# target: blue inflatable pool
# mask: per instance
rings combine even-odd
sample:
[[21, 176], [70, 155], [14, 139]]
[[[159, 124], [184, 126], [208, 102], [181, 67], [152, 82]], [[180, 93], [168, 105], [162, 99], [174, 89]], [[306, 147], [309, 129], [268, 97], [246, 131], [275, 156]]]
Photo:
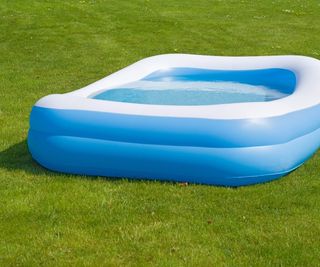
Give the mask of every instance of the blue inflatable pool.
[[280, 177], [294, 170], [310, 157], [320, 147], [320, 62], [315, 59], [299, 56], [239, 57], [219, 57], [175, 54], [156, 56], [142, 60], [82, 89], [66, 94], [45, 96], [34, 105], [31, 114], [28, 141], [29, 149], [34, 159], [46, 168], [60, 172], [102, 176], [165, 180], [232, 186], [248, 185], [267, 181]]

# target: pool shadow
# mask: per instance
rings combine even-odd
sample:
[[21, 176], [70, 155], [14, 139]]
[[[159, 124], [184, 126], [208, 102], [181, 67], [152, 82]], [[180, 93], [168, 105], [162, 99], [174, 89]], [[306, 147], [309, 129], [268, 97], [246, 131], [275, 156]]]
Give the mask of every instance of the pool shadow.
[[0, 152], [0, 167], [5, 169], [9, 171], [20, 170], [24, 171], [31, 174], [38, 175], [43, 175], [48, 174], [52, 172], [42, 167], [33, 160], [28, 150], [27, 141], [25, 140], [13, 145], [6, 149]]
[[75, 178], [91, 180], [101, 179], [101, 178], [111, 182], [120, 182], [121, 180], [125, 180], [129, 182], [134, 183], [138, 182], [140, 180], [130, 180], [124, 177], [122, 178], [99, 176], [94, 176], [75, 174], [59, 173], [61, 172], [52, 171], [43, 167], [34, 160], [31, 155], [28, 149], [27, 140], [22, 140], [24, 141], [19, 142], [0, 152], [0, 168], [10, 171], [23, 171], [27, 173], [32, 175], [47, 176], [56, 176], [54, 177], [62, 176], [65, 178]]
[[[70, 174], [61, 173], [52, 171], [47, 169], [43, 167], [34, 160], [31, 155], [28, 149], [27, 140], [25, 140], [13, 145], [6, 149], [0, 152], [0, 167], [9, 171], [15, 171], [20, 170], [32, 175], [49, 176], [53, 176], [58, 177], [56, 176], [73, 177], [77, 177], [83, 179], [94, 180], [102, 177]], [[118, 180], [120, 179], [109, 177], [103, 177], [104, 178], [111, 181], [114, 180]]]

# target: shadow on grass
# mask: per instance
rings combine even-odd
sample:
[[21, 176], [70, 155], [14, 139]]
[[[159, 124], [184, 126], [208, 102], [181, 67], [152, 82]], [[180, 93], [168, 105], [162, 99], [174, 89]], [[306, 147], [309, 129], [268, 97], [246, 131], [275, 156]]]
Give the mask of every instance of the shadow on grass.
[[[13, 145], [6, 149], [0, 152], [0, 168], [7, 169], [5, 170], [12, 171], [21, 170], [33, 175], [54, 176], [74, 177], [82, 179], [92, 180], [101, 179], [101, 178], [111, 182], [117, 182], [126, 181], [131, 183], [135, 183], [140, 181], [140, 179], [128, 179], [124, 177], [122, 178], [99, 176], [91, 176], [76, 174], [69, 174], [52, 171], [45, 168], [38, 164], [32, 157], [28, 149], [27, 141], [25, 140]], [[168, 183], [173, 183], [171, 182], [165, 182]]]
[[107, 180], [120, 180], [115, 178], [91, 176], [68, 174], [57, 172], [52, 171], [45, 168], [38, 164], [32, 157], [28, 149], [27, 140], [25, 140], [13, 145], [5, 150], [0, 152], [0, 168], [3, 168], [9, 171], [13, 171], [20, 170], [27, 172], [28, 174], [44, 176], [54, 176], [77, 177], [83, 179], [94, 180], [100, 178], [104, 178]]
[[3, 151], [0, 152], [0, 168], [7, 169], [5, 170], [12, 171], [21, 170], [33, 175], [51, 176], [55, 176], [76, 177], [83, 179], [94, 180], [100, 178], [104, 178], [107, 180], [120, 180], [115, 178], [91, 176], [68, 174], [56, 172], [47, 169], [38, 164], [32, 157], [28, 149], [27, 140], [25, 140], [11, 146]]
[[0, 152], [0, 167], [6, 169], [10, 171], [18, 170], [22, 170], [35, 175], [44, 175], [52, 173], [52, 172], [42, 167], [33, 160], [28, 150], [27, 141], [25, 140], [11, 146], [3, 151]]

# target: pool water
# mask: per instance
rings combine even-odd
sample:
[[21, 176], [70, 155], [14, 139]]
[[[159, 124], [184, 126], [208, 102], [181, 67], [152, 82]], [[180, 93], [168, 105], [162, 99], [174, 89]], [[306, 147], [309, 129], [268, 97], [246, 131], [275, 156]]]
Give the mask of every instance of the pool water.
[[295, 76], [291, 71], [283, 69], [267, 69], [259, 70], [229, 71], [187, 68], [172, 68], [174, 69], [159, 70], [151, 74], [140, 80], [130, 83], [124, 84], [116, 88], [106, 90], [94, 96], [93, 99], [132, 103], [160, 105], [206, 105], [249, 102], [263, 102], [276, 100], [290, 95], [294, 90], [296, 82]]

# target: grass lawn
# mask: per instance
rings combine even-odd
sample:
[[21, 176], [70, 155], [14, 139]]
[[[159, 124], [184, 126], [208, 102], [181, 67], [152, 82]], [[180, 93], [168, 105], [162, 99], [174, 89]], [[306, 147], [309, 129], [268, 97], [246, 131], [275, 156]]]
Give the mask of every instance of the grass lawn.
[[0, 6], [0, 266], [20, 265], [24, 266], [43, 265], [173, 266], [319, 266], [320, 226], [320, 152], [295, 172], [279, 180], [265, 184], [234, 189], [221, 187], [194, 185], [183, 186], [175, 183], [120, 180], [60, 174], [45, 170], [32, 161], [26, 145], [29, 113], [36, 100], [45, 95], [53, 93], [62, 93], [77, 89], [147, 56], [165, 53], [187, 53], [217, 55], [253, 55], [298, 54], [320, 58], [320, 2], [315, 0], [275, 0], [239, 1], [173, 0], [155, 1], [151, 0], [105, 1], [93, 0], [71, 1], [1, 0]]

